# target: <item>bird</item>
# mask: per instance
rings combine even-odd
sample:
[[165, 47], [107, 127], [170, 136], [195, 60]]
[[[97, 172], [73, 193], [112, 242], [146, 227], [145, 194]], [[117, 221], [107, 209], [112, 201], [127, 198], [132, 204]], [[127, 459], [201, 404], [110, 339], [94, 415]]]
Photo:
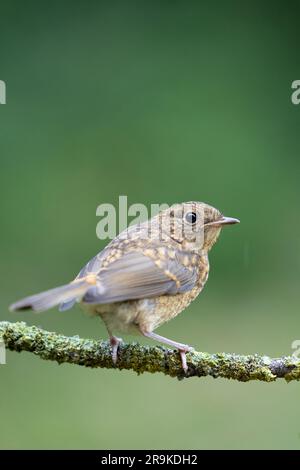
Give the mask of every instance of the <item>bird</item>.
[[173, 205], [161, 211], [149, 220], [130, 226], [118, 235], [100, 252], [84, 266], [74, 280], [65, 285], [25, 298], [11, 305], [9, 310], [14, 311], [32, 310], [36, 312], [44, 311], [59, 305], [59, 311], [69, 310], [77, 301], [88, 313], [101, 317], [108, 332], [113, 363], [117, 364], [121, 339], [115, 333], [139, 335], [152, 339], [178, 350], [184, 372], [188, 370], [186, 354], [194, 349], [190, 346], [164, 337], [154, 332], [158, 327], [177, 316], [181, 312], [199, 295], [207, 281], [210, 267], [208, 256], [209, 252], [217, 240], [223, 227], [238, 223], [238, 219], [224, 216], [219, 210], [206, 203], [193, 201]]

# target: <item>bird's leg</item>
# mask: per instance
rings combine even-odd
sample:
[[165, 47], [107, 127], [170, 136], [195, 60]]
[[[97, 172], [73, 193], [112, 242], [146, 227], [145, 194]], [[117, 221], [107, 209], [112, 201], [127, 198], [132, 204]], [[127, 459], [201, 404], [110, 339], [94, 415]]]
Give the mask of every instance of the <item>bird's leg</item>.
[[111, 354], [113, 363], [116, 364], [117, 362], [118, 356], [118, 352], [119, 346], [122, 341], [122, 339], [112, 335], [110, 331], [108, 331], [110, 339], [110, 343], [112, 350]]
[[188, 369], [188, 368], [186, 360], [186, 352], [194, 351], [192, 350], [195, 349], [187, 345], [180, 343], [174, 341], [159, 335], [153, 332], [146, 332], [142, 331], [141, 333], [146, 337], [148, 337], [155, 340], [168, 345], [174, 348], [178, 349], [178, 350], [180, 354], [182, 366], [185, 373]]

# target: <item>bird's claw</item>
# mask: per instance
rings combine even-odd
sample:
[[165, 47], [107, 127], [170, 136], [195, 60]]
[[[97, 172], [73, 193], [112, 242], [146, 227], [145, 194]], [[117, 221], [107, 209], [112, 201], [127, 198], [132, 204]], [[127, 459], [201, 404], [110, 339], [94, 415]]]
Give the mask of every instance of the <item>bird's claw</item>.
[[194, 351], [194, 348], [187, 345], [183, 345], [184, 347], [179, 349], [180, 357], [181, 359], [182, 367], [185, 373], [189, 370], [188, 369], [186, 357], [186, 353]]
[[118, 352], [119, 346], [122, 341], [122, 339], [114, 336], [111, 336], [110, 339], [110, 343], [112, 351], [111, 352], [112, 361], [114, 365], [116, 365], [118, 358]]

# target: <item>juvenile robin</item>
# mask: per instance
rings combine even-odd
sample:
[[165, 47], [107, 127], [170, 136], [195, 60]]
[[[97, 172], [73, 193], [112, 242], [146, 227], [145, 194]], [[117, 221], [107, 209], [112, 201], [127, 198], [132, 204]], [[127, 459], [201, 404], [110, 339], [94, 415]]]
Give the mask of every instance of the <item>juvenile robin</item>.
[[77, 302], [94, 315], [100, 316], [106, 325], [110, 340], [113, 363], [117, 362], [118, 349], [121, 339], [115, 336], [116, 331], [131, 334], [139, 334], [158, 341], [179, 350], [183, 369], [187, 371], [186, 352], [194, 349], [189, 346], [163, 337], [154, 332], [156, 328], [173, 318], [186, 308], [199, 294], [207, 281], [209, 270], [208, 253], [216, 241], [222, 228], [227, 225], [238, 223], [238, 219], [223, 216], [221, 212], [213, 207], [201, 202], [189, 202], [171, 206], [148, 221], [130, 227], [121, 233], [106, 246], [101, 252], [88, 262], [73, 281], [68, 284], [23, 299], [11, 305], [10, 310], [15, 311], [31, 309], [39, 313], [60, 304], [60, 311], [68, 310]]

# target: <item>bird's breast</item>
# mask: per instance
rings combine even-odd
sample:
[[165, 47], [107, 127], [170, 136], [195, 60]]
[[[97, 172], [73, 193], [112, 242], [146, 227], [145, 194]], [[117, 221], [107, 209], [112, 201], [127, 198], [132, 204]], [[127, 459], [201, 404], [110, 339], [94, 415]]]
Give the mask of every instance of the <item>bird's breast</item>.
[[199, 270], [198, 279], [194, 288], [187, 292], [174, 295], [164, 295], [157, 297], [104, 304], [95, 305], [91, 304], [85, 304], [84, 306], [91, 314], [101, 316], [108, 329], [113, 333], [118, 332], [132, 334], [137, 334], [140, 330], [147, 331], [152, 331], [164, 323], [175, 317], [186, 308], [199, 294], [202, 290], [207, 280], [209, 271], [209, 265], [207, 260], [201, 263]]

